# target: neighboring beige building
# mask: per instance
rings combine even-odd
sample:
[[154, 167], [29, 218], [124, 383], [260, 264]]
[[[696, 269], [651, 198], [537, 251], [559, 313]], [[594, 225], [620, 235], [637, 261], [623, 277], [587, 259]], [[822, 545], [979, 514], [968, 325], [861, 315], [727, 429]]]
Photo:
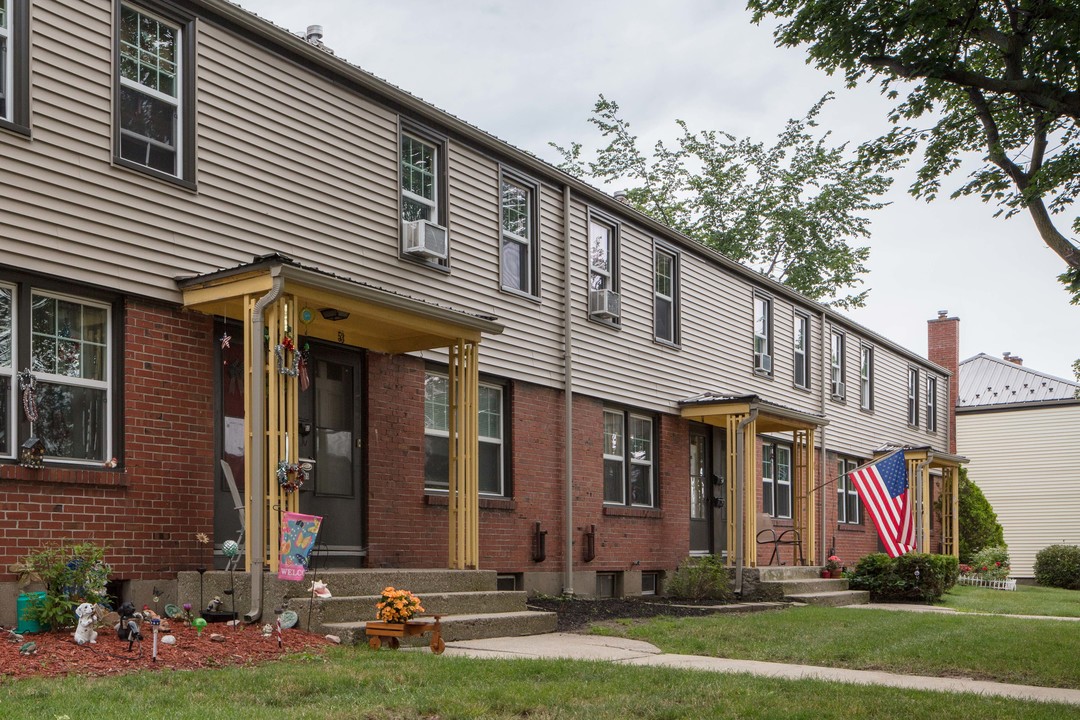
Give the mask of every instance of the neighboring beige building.
[[1010, 552], [1015, 577], [1032, 577], [1036, 553], [1046, 546], [1060, 543], [1080, 545], [1080, 433], [1080, 399], [1076, 395], [1080, 384], [1023, 367], [1021, 358], [1006, 353], [1003, 360], [982, 353], [959, 363], [959, 394], [956, 411], [956, 451], [969, 458], [968, 476], [980, 487], [998, 515]]

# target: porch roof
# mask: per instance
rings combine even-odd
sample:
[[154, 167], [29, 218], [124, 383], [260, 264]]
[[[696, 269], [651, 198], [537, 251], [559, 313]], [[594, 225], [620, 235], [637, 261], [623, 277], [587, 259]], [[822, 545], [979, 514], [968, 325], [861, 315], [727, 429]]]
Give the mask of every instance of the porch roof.
[[283, 293], [295, 296], [298, 317], [288, 319], [297, 334], [339, 343], [344, 342], [382, 352], [397, 353], [449, 346], [459, 340], [479, 342], [483, 333], [500, 334], [504, 327], [492, 316], [466, 313], [300, 264], [283, 255], [275, 254], [255, 258], [249, 263], [192, 277], [176, 278], [186, 308], [235, 320], [244, 319], [247, 301], [264, 295], [272, 289], [275, 277], [283, 281]]
[[762, 398], [756, 394], [738, 395], [725, 394], [713, 391], [708, 391], [680, 401], [681, 414], [683, 418], [714, 425], [725, 424], [727, 416], [748, 414], [753, 408], [758, 411], [756, 426], [757, 432], [784, 432], [798, 430], [809, 430], [827, 425], [829, 421], [822, 416], [802, 411]]
[[930, 446], [919, 446], [886, 444], [872, 451], [875, 456], [887, 454], [899, 450], [903, 450], [907, 459], [916, 460], [930, 459], [929, 468], [934, 469], [946, 467], [955, 468], [968, 463], [969, 459], [965, 456], [956, 455], [936, 450]]

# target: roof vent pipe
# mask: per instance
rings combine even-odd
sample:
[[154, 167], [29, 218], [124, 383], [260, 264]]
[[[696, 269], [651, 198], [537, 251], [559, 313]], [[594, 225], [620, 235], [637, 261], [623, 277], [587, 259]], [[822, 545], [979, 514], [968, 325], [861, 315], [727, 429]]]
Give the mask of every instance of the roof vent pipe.
[[305, 40], [314, 44], [321, 44], [323, 36], [323, 27], [320, 25], [309, 25], [306, 30], [305, 36]]

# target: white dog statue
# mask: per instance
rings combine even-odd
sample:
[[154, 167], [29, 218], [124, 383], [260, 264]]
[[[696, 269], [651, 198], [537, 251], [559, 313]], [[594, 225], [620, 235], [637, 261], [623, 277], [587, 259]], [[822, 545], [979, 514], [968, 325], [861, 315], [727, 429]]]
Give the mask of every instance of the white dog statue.
[[95, 607], [89, 603], [83, 603], [76, 608], [75, 612], [79, 620], [74, 636], [75, 641], [78, 645], [91, 644], [96, 644], [96, 640], [98, 633], [94, 630], [94, 626], [98, 620]]

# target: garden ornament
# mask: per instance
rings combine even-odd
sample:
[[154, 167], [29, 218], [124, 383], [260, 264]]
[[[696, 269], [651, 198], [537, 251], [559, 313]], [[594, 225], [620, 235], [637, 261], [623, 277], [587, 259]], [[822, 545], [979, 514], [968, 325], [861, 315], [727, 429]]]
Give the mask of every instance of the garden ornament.
[[323, 599], [328, 599], [332, 597], [331, 593], [325, 582], [316, 580], [312, 582], [312, 585], [308, 589], [314, 596]]
[[95, 606], [89, 603], [84, 602], [75, 609], [75, 613], [78, 618], [78, 622], [74, 637], [75, 641], [78, 645], [91, 644], [96, 644], [96, 639], [98, 635], [94, 627], [98, 619]]
[[196, 618], [192, 621], [192, 626], [196, 629], [198, 636], [201, 637], [201, 633], [206, 628], [207, 622], [204, 618], [200, 617]]
[[129, 641], [129, 652], [135, 640], [141, 641], [142, 637], [139, 627], [139, 622], [142, 618], [141, 614], [137, 613], [133, 604], [129, 601], [125, 601], [119, 608], [120, 621], [116, 628], [119, 639]]

